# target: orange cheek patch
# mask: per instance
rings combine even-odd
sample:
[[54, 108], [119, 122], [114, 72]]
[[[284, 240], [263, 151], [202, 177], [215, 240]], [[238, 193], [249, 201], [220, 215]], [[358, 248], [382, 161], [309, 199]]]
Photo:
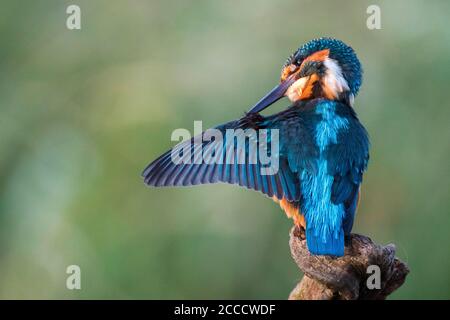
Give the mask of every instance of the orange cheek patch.
[[301, 66], [300, 68], [306, 63], [304, 62], [313, 61], [325, 61], [329, 56], [330, 50], [328, 49], [323, 49], [325, 50], [318, 51], [314, 53], [309, 56], [303, 61]]

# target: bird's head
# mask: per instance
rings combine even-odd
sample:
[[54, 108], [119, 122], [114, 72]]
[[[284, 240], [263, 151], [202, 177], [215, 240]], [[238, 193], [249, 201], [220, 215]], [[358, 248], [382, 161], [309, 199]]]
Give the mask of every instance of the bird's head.
[[310, 41], [302, 46], [293, 54], [287, 60], [282, 69], [280, 83], [254, 106], [250, 111], [251, 113], [260, 112], [284, 96], [288, 97], [292, 102], [315, 98], [325, 98], [331, 100], [339, 100], [351, 105], [356, 94], [357, 94], [362, 82], [362, 69], [359, 61], [355, 53], [351, 47], [339, 40], [331, 38], [318, 38]]

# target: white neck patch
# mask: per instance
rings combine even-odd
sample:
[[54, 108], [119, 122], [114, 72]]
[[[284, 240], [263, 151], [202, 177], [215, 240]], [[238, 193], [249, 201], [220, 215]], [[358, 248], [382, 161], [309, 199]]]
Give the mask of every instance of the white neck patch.
[[340, 93], [345, 91], [349, 91], [349, 86], [342, 73], [342, 70], [337, 61], [333, 59], [326, 58], [324, 62], [326, 69], [326, 74], [323, 79], [324, 85], [337, 97]]

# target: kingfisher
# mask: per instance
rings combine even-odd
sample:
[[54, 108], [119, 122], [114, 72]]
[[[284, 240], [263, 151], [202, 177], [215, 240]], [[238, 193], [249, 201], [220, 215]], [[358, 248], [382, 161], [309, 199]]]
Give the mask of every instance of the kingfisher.
[[[360, 185], [369, 160], [369, 141], [367, 132], [359, 120], [353, 108], [354, 100], [362, 84], [362, 67], [354, 50], [343, 42], [333, 38], [324, 37], [309, 41], [294, 52], [282, 67], [279, 84], [275, 87], [238, 120], [231, 121], [213, 128], [215, 133], [223, 133], [224, 139], [212, 139], [207, 130], [192, 139], [181, 142], [149, 164], [142, 173], [145, 183], [150, 186], [158, 187], [224, 183], [234, 184], [261, 192], [279, 204], [286, 214], [304, 234], [309, 252], [313, 255], [344, 256], [345, 238], [351, 232], [360, 196]], [[287, 97], [291, 102], [289, 107], [278, 113], [266, 116], [259, 113], [283, 97]], [[261, 160], [253, 159], [265, 152], [277, 162], [276, 169], [269, 173]], [[237, 132], [237, 136], [246, 134], [246, 129], [264, 135], [253, 135], [243, 143], [238, 143], [227, 135], [229, 130]], [[267, 144], [261, 149], [251, 147], [251, 142], [274, 141], [277, 140], [277, 148]], [[200, 161], [202, 152], [208, 153], [220, 161]], [[179, 155], [179, 161], [174, 161], [174, 153]], [[241, 161], [251, 157], [254, 161]], [[222, 148], [216, 148], [219, 143]]]

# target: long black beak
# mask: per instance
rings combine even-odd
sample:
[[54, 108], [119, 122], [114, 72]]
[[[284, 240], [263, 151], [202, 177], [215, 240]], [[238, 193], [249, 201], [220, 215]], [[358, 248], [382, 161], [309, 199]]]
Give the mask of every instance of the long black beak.
[[253, 107], [249, 112], [250, 113], [256, 113], [260, 112], [268, 107], [283, 97], [288, 88], [295, 82], [295, 78], [292, 74], [291, 76], [286, 79], [286, 80], [282, 82], [277, 86], [275, 87], [267, 94], [255, 105]]

